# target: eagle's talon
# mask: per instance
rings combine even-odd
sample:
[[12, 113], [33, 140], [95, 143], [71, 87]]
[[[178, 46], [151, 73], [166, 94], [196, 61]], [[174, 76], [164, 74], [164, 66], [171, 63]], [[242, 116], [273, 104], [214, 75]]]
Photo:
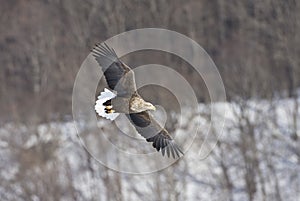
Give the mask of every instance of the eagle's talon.
[[104, 107], [109, 110], [113, 108], [112, 105], [109, 105], [107, 106]]

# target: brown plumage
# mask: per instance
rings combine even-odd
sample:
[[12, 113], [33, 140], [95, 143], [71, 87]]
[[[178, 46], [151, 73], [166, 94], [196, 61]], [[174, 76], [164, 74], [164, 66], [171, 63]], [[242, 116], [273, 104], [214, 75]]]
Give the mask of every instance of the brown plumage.
[[121, 61], [120, 60], [114, 50], [104, 43], [105, 44], [98, 44], [93, 48], [92, 53], [104, 73], [107, 83], [110, 89], [116, 91], [116, 96], [113, 98], [103, 103], [106, 111], [112, 111], [112, 107], [115, 113], [124, 113], [128, 118], [139, 134], [141, 134], [148, 142], [152, 142], [153, 147], [158, 151], [161, 151], [163, 155], [167, 154], [168, 157], [173, 156], [173, 158], [179, 157], [183, 153], [173, 139], [166, 129], [161, 127], [158, 122], [154, 119], [149, 110], [155, 110], [155, 108], [152, 104], [145, 101], [137, 92], [135, 81], [134, 73], [131, 68]]

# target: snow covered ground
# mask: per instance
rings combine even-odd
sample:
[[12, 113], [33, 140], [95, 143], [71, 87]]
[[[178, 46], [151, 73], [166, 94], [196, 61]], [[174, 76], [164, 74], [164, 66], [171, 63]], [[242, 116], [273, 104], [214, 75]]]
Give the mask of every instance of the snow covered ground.
[[[181, 159], [165, 169], [145, 174], [129, 174], [112, 170], [97, 161], [98, 160], [109, 166], [121, 169], [137, 166], [140, 171], [142, 166], [161, 167], [165, 160], [159, 154], [155, 155], [156, 160], [149, 161], [142, 159], [140, 161], [135, 158], [125, 160], [98, 135], [102, 135], [120, 149], [136, 154], [140, 152], [148, 153], [153, 151], [150, 144], [136, 134], [124, 137], [115, 125], [106, 120], [100, 120], [96, 128], [82, 128], [79, 133], [84, 142], [88, 142], [88, 148], [96, 159], [91, 156], [83, 147], [77, 135], [77, 130], [73, 122], [54, 122], [47, 124], [27, 126], [13, 123], [5, 124], [0, 130], [0, 194], [1, 200], [88, 200], [239, 200], [273, 200], [296, 201], [300, 196], [300, 158], [299, 109], [295, 100], [289, 100], [270, 101], [247, 101], [236, 103], [217, 103], [212, 106], [206, 105], [199, 105], [199, 111], [183, 114], [181, 127], [177, 126], [174, 135], [186, 152]], [[217, 118], [210, 127], [210, 107], [215, 107], [220, 113], [220, 126]], [[207, 134], [209, 134], [204, 148], [209, 154], [206, 158], [200, 150]], [[192, 145], [188, 150], [186, 144], [195, 133], [195, 138]], [[225, 110], [225, 121], [223, 129], [221, 123]], [[128, 127], [124, 131], [132, 133], [132, 128]]]

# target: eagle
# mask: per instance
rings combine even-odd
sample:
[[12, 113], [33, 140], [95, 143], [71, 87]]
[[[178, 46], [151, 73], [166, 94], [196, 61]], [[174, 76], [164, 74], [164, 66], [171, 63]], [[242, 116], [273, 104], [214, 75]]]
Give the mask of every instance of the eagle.
[[183, 153], [167, 130], [161, 126], [155, 119], [149, 111], [157, 110], [154, 105], [146, 101], [138, 94], [135, 81], [135, 76], [133, 71], [130, 67], [120, 60], [113, 48], [109, 47], [105, 42], [101, 44], [96, 44], [92, 50], [92, 54], [97, 62], [100, 66], [103, 72], [109, 89], [105, 88], [103, 92], [101, 92], [96, 101], [95, 110], [99, 116], [103, 117], [112, 121], [121, 113], [125, 114], [138, 133], [146, 139], [146, 141], [152, 143], [152, 145], [158, 152], [161, 151], [162, 155], [165, 156], [165, 152], [168, 157], [179, 158]]

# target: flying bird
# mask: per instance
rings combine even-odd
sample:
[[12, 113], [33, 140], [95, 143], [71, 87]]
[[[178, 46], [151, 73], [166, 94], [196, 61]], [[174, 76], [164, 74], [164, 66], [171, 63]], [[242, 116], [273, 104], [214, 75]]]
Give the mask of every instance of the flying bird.
[[161, 151], [162, 155], [172, 156], [174, 158], [180, 157], [183, 153], [172, 137], [166, 129], [160, 126], [160, 125], [154, 118], [150, 112], [156, 109], [154, 105], [144, 100], [137, 92], [134, 73], [131, 68], [119, 59], [113, 48], [109, 47], [106, 43], [98, 44], [92, 49], [92, 54], [104, 73], [109, 90], [105, 88], [103, 92], [101, 92], [95, 105], [95, 109], [99, 116], [106, 118], [112, 121], [121, 113], [125, 114], [140, 135], [142, 135], [147, 141], [152, 143], [152, 145], [157, 151]]

